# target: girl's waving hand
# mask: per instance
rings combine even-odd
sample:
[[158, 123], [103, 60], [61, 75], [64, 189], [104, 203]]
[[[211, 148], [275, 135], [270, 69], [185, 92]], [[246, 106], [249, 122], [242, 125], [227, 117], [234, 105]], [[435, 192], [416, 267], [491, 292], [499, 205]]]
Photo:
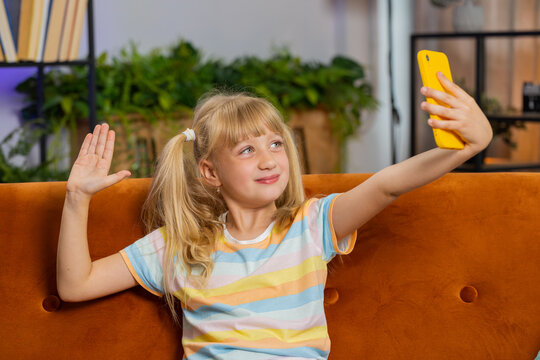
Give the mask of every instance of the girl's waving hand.
[[428, 119], [428, 124], [434, 128], [457, 131], [466, 144], [463, 150], [447, 150], [436, 148], [417, 155], [402, 162], [388, 167], [380, 171], [358, 186], [336, 198], [332, 218], [336, 235], [339, 240], [360, 227], [401, 195], [435, 180], [458, 166], [487, 147], [492, 138], [493, 134], [490, 124], [480, 108], [471, 96], [439, 72], [438, 77], [443, 86], [450, 94], [425, 87], [420, 90], [422, 94], [448, 106], [437, 105], [426, 102], [421, 103], [422, 109], [445, 120]]
[[130, 171], [124, 170], [120, 171], [114, 174], [108, 175], [110, 168], [114, 149], [115, 135], [114, 131], [110, 130], [107, 124], [102, 124], [95, 127], [93, 134], [87, 134], [81, 147], [80, 151], [71, 171], [67, 184], [67, 191], [84, 195], [91, 196], [101, 190], [118, 182], [131, 175]]

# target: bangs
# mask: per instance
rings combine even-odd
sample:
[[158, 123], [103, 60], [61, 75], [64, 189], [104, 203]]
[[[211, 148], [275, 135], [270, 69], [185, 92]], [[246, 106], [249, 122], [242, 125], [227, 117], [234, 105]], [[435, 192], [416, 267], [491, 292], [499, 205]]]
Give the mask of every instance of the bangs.
[[284, 131], [283, 121], [278, 111], [270, 104], [260, 99], [254, 98], [246, 98], [240, 97], [224, 103], [216, 113], [212, 121], [210, 139], [210, 147], [211, 151], [223, 147], [229, 148], [251, 137], [258, 137], [263, 135], [269, 131], [282, 135]]

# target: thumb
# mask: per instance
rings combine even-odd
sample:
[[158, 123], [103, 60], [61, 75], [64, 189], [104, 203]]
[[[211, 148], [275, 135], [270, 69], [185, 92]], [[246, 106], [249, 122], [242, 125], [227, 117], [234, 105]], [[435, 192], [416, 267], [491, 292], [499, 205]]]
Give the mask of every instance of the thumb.
[[112, 174], [106, 177], [105, 180], [106, 187], [108, 187], [120, 182], [121, 181], [125, 178], [131, 176], [131, 173], [127, 170], [122, 170], [114, 174]]

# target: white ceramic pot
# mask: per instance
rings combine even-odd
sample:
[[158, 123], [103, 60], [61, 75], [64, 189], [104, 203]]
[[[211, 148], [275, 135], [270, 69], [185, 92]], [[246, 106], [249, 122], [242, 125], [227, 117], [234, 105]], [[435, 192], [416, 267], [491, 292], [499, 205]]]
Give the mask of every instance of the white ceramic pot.
[[453, 19], [453, 26], [455, 31], [460, 32], [471, 32], [480, 31], [483, 29], [484, 17], [484, 13], [482, 5], [474, 5], [473, 0], [466, 0], [464, 4], [456, 6], [454, 10]]

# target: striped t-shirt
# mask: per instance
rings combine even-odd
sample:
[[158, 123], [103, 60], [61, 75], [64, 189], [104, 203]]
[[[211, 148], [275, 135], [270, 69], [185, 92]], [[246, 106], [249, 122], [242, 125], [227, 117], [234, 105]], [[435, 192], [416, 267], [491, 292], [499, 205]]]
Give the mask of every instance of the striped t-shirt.
[[[327, 359], [330, 351], [330, 342], [324, 310], [324, 288], [327, 276], [327, 263], [337, 254], [348, 254], [353, 248], [356, 238], [356, 232], [338, 243], [333, 229], [332, 218], [332, 208], [336, 194], [324, 198], [307, 200], [301, 208], [289, 228], [281, 230], [274, 227], [259, 241], [232, 241], [224, 236], [220, 236], [214, 256], [214, 269], [205, 288], [201, 289], [187, 282], [185, 274], [178, 270], [172, 286], [175, 296], [183, 301], [183, 338], [184, 357], [190, 360], [211, 359], [257, 360], [261, 359]], [[149, 234], [120, 252], [136, 280], [152, 294], [163, 295], [163, 280], [164, 232], [162, 228]]]

